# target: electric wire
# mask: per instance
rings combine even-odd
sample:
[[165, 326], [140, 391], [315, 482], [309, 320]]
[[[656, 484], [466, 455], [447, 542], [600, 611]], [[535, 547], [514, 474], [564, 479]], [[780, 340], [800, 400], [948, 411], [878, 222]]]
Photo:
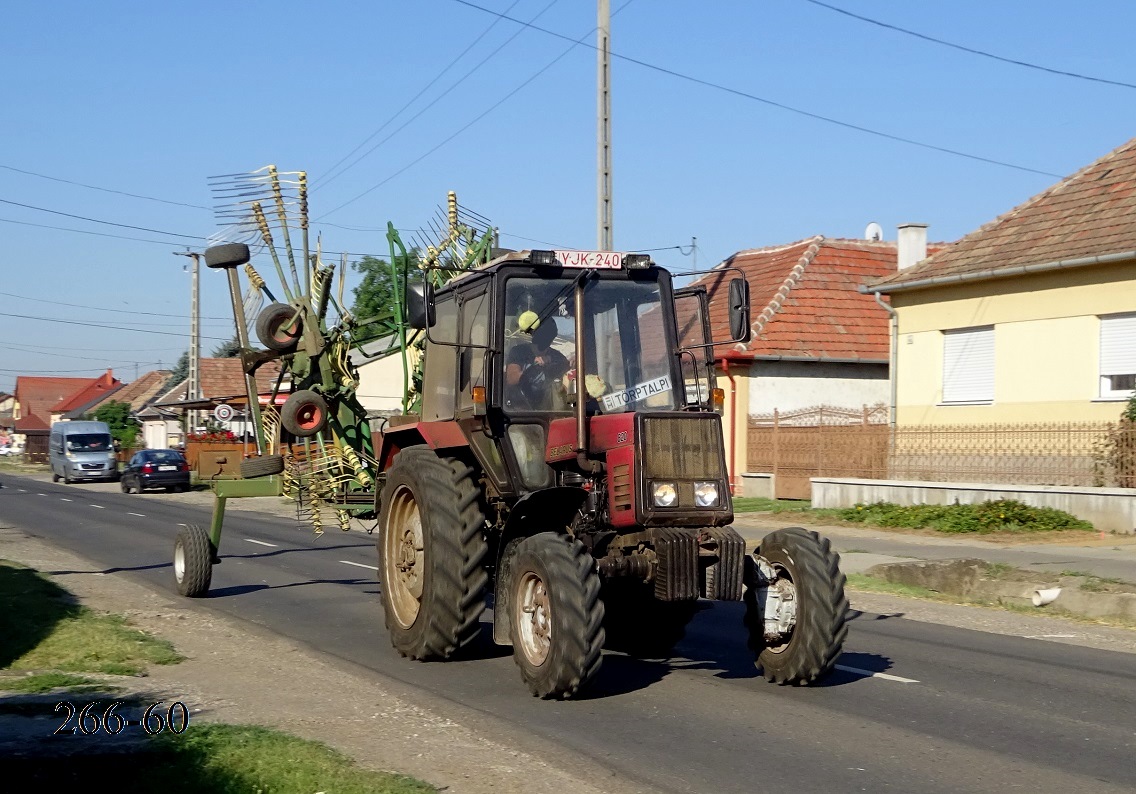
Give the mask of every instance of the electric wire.
[[[577, 40], [558, 34], [553, 34], [572, 42], [571, 45], [543, 67], [473, 119], [430, 149], [395, 172], [356, 196], [326, 212], [314, 220], [318, 221], [350, 205], [391, 181], [444, 146], [491, 113], [561, 60], [582, 43], [597, 29], [593, 28]], [[628, 0], [620, 8], [613, 12], [614, 17], [634, 0]], [[518, 21], [511, 17], [501, 15], [505, 20]], [[529, 25], [538, 30], [544, 30], [536, 26]]]
[[[799, 108], [738, 89], [693, 76], [629, 56], [610, 51], [610, 56], [666, 75], [736, 96], [748, 99], [798, 115], [878, 137], [954, 156], [1020, 171], [1061, 179], [1062, 175], [941, 146], [878, 130]], [[452, 0], [452, 1], [489, 14], [496, 15], [518, 24], [524, 25], [557, 38], [572, 41], [571, 37], [500, 13], [466, 0]], [[599, 49], [593, 44], [584, 44], [593, 49]]]
[[206, 210], [211, 209], [205, 206], [170, 200], [91, 185], [71, 180], [51, 176], [13, 167], [8, 165], [0, 164], [0, 169], [11, 171], [44, 179], [77, 186], [92, 190], [141, 199], [177, 206]]
[[[337, 174], [322, 181], [318, 187], [313, 187], [313, 193], [318, 189], [325, 186], [342, 174], [359, 163], [400, 132], [420, 117], [455, 89], [520, 35], [525, 32], [525, 28], [520, 28], [502, 44], [480, 61], [464, 75], [385, 137], [370, 148]], [[552, 0], [546, 6], [533, 16], [531, 21], [535, 21], [552, 7], [559, 0]], [[513, 3], [507, 11], [517, 4]]]
[[[24, 300], [61, 306], [111, 312], [118, 314], [127, 314], [184, 319], [192, 319], [187, 315], [174, 315], [167, 313], [101, 307], [36, 298], [0, 291], [0, 295]], [[231, 322], [231, 318], [216, 316], [202, 316], [202, 320], [218, 320]]]
[[[4, 312], [0, 318], [15, 318], [100, 328], [156, 335], [174, 336], [183, 338], [191, 336], [188, 332], [180, 333], [141, 328], [134, 328], [112, 325], [62, 319], [58, 318], [47, 318]], [[215, 337], [201, 335], [202, 339], [227, 342], [228, 338]]]
[[[498, 17], [487, 27], [460, 53], [406, 103], [380, 126], [350, 152], [329, 168], [326, 174], [313, 182], [312, 189], [313, 193], [353, 167], [370, 154], [371, 150], [336, 174], [337, 168], [367, 144], [395, 120], [432, 87], [476, 45], [502, 21]], [[474, 73], [486, 61], [482, 61], [454, 84], [447, 93]], [[505, 9], [505, 13], [511, 11], [521, 0], [516, 0]], [[493, 56], [510, 42], [511, 38], [494, 51]]]
[[1127, 88], [1136, 89], [1136, 84], [1091, 76], [1044, 66], [1024, 61], [1001, 56], [985, 51], [947, 41], [875, 19], [863, 16], [818, 0], [805, 0], [803, 1], [869, 24], [874, 25], [943, 46], [1006, 63], [1061, 76]]
[[0, 203], [62, 216], [99, 224], [147, 232], [200, 240], [206, 239], [198, 235], [188, 235], [143, 227], [101, 220], [31, 205], [4, 199], [0, 199]]

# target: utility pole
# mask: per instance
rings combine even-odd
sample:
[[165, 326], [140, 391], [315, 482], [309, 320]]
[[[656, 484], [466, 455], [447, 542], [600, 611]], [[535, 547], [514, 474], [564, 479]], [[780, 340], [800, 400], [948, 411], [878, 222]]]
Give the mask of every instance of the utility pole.
[[611, 118], [610, 49], [610, 0], [597, 0], [597, 173], [598, 249], [608, 251], [613, 249]]
[[[183, 252], [173, 252], [174, 254], [188, 257], [193, 260], [192, 271], [191, 302], [191, 329], [188, 359], [188, 380], [186, 396], [187, 401], [197, 400], [201, 398], [199, 366], [200, 352], [200, 320], [199, 297], [199, 266], [200, 254], [187, 250]], [[196, 428], [197, 416], [197, 410], [189, 410], [187, 432], [194, 432]]]

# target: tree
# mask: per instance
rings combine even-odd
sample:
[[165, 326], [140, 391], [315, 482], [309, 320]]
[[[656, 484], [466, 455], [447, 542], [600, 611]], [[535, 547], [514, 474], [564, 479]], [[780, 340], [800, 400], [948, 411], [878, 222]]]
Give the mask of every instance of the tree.
[[240, 353], [240, 344], [238, 339], [235, 334], [232, 339], [222, 343], [215, 348], [212, 352], [213, 357], [218, 358], [231, 358], [238, 357]]
[[[351, 312], [361, 322], [393, 313], [393, 301], [394, 291], [389, 263], [383, 259], [368, 255], [352, 264], [352, 269], [364, 276], [361, 283], [353, 289], [354, 301]], [[384, 327], [380, 324], [361, 327], [355, 334], [355, 338], [358, 343], [370, 341], [384, 335]], [[418, 253], [412, 249], [406, 256], [398, 255], [395, 261], [398, 272], [403, 274], [409, 265], [411, 274], [417, 271]]]
[[180, 357], [163, 389], [168, 390], [177, 385], [188, 377], [189, 365], [189, 355], [187, 349]]
[[131, 404], [124, 402], [109, 400], [98, 407], [89, 417], [95, 420], [105, 422], [110, 429], [112, 435], [124, 449], [129, 449], [135, 445], [140, 428], [138, 421], [133, 418]]

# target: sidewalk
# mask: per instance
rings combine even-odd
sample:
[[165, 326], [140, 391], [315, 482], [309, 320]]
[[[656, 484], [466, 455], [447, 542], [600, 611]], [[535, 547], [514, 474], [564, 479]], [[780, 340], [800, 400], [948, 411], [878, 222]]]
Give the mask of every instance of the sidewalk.
[[[1044, 543], [1014, 543], [984, 541], [974, 536], [905, 534], [874, 528], [811, 524], [792, 514], [738, 514], [733, 525], [752, 548], [770, 531], [798, 523], [827, 537], [841, 557], [841, 568], [846, 575], [866, 573], [894, 584], [912, 585], [967, 600], [1030, 607], [1035, 591], [1061, 588], [1052, 610], [1082, 617], [1136, 624], [1136, 542], [1136, 537], [1120, 535]], [[1006, 564], [1016, 571], [992, 571], [983, 563]]]
[[[1136, 535], [1107, 535], [1102, 539], [1036, 544], [1025, 543], [1010, 545], [982, 540], [975, 536], [945, 534], [938, 536], [909, 535], [875, 528], [823, 525], [800, 522], [804, 526], [828, 537], [841, 556], [844, 573], [860, 573], [881, 562], [975, 558], [994, 563], [1003, 563], [1029, 570], [1052, 573], [1071, 570], [1089, 573], [1096, 576], [1136, 582]], [[798, 523], [793, 514], [741, 513], [736, 515], [733, 526], [748, 542], [755, 543], [772, 530]]]

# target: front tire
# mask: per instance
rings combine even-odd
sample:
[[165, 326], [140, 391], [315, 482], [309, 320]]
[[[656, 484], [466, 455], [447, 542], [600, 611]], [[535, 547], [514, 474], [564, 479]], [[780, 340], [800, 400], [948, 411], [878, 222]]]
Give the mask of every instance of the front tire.
[[200, 597], [207, 593], [211, 584], [212, 564], [216, 551], [207, 532], [198, 525], [183, 525], [179, 530], [175, 541], [174, 556], [174, 573], [178, 591], [183, 597]]
[[600, 597], [601, 586], [593, 558], [582, 543], [572, 537], [546, 531], [519, 542], [511, 571], [509, 606], [514, 659], [526, 684], [534, 696], [545, 698], [568, 698], [573, 696], [593, 678], [602, 665], [601, 653], [604, 642], [604, 604]]
[[482, 564], [488, 551], [484, 533], [485, 518], [474, 469], [458, 459], [444, 458], [426, 447], [412, 447], [399, 451], [390, 470], [382, 494], [379, 548], [381, 588], [386, 625], [394, 648], [404, 656], [420, 660], [446, 659], [475, 639], [479, 631], [479, 619], [485, 607], [485, 589], [489, 578]]
[[[846, 621], [848, 602], [844, 592], [846, 578], [839, 568], [839, 555], [832, 551], [830, 542], [815, 532], [795, 527], [778, 530], [766, 536], [752, 555], [746, 558], [745, 624], [749, 634], [749, 644], [766, 679], [777, 684], [809, 685], [830, 672], [840, 654], [848, 629]], [[796, 617], [788, 631], [774, 636], [767, 635], [764, 608], [779, 601], [768, 597], [770, 592], [790, 595]]]

